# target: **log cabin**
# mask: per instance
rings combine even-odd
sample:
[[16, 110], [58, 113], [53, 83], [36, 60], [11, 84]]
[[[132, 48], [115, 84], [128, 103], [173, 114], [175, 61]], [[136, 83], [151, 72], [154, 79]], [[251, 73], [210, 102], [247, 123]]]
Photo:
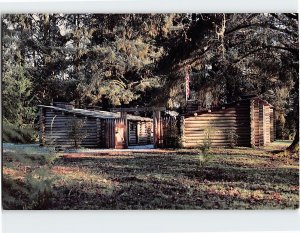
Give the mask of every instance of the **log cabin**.
[[247, 147], [261, 147], [267, 145], [275, 140], [275, 114], [274, 107], [268, 103], [268, 102], [257, 97], [252, 97], [221, 106], [217, 108], [213, 109], [191, 111], [182, 117], [181, 128], [181, 133], [182, 143], [184, 148], [193, 148], [198, 147], [209, 141], [212, 146], [219, 146], [224, 147], [233, 145]]
[[107, 111], [79, 109], [74, 108], [73, 105], [64, 103], [54, 103], [54, 106], [39, 105], [39, 141], [41, 146], [50, 145], [64, 147], [75, 147], [98, 148], [114, 148], [118, 149], [127, 148], [128, 146], [152, 144], [153, 142], [153, 120], [150, 118], [126, 114], [109, 112]]

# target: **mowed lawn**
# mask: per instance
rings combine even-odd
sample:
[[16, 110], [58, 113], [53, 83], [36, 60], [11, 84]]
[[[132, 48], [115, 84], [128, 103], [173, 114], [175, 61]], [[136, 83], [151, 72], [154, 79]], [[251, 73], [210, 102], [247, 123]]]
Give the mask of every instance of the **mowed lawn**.
[[49, 150], [35, 146], [24, 146], [4, 145], [3, 154], [3, 209], [287, 209], [294, 209], [299, 207], [299, 156], [288, 157], [283, 154], [276, 154], [275, 151], [285, 148], [291, 142], [276, 142], [264, 149], [240, 148], [233, 149], [217, 148], [211, 149], [208, 156], [199, 156], [200, 152], [195, 149], [134, 151], [111, 152], [104, 150], [98, 152], [70, 153], [55, 153]]

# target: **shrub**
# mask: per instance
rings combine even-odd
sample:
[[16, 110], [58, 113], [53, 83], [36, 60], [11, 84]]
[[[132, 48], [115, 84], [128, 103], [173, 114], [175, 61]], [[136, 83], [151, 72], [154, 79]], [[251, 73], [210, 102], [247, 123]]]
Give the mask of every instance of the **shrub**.
[[9, 149], [3, 151], [3, 169], [15, 171], [19, 175], [8, 174], [4, 173], [2, 185], [3, 189], [2, 193], [3, 207], [5, 209], [50, 209], [53, 203], [52, 197], [54, 197], [53, 184], [57, 177], [50, 173], [50, 169], [58, 155], [48, 150], [42, 152], [40, 147], [28, 146], [25, 147], [16, 145], [10, 145]]
[[77, 148], [81, 145], [80, 144], [85, 137], [87, 137], [87, 133], [86, 129], [85, 132], [83, 129], [85, 124], [85, 120], [76, 118], [75, 117], [69, 121], [68, 125], [70, 130], [69, 133], [69, 138], [73, 140], [74, 144], [74, 147]]
[[182, 146], [180, 132], [178, 124], [178, 120], [173, 118], [168, 118], [170, 119], [165, 120], [164, 133], [164, 147], [171, 148], [181, 148]]
[[3, 138], [3, 142], [14, 143], [32, 143], [36, 142], [37, 138], [37, 134], [35, 130], [29, 126], [19, 127], [6, 121], [4, 121], [3, 124], [3, 135], [2, 133]]
[[212, 143], [211, 140], [211, 134], [213, 130], [211, 127], [209, 127], [204, 130], [204, 132], [205, 136], [201, 145], [200, 143], [198, 149], [202, 152], [198, 154], [199, 164], [199, 166], [202, 178], [204, 178], [204, 167], [210, 162], [213, 157], [212, 156], [209, 152], [211, 148]]
[[234, 148], [237, 144], [237, 141], [239, 137], [236, 132], [236, 131], [232, 129], [228, 129], [230, 130], [227, 130], [226, 134], [227, 136], [227, 140], [228, 138], [230, 148]]

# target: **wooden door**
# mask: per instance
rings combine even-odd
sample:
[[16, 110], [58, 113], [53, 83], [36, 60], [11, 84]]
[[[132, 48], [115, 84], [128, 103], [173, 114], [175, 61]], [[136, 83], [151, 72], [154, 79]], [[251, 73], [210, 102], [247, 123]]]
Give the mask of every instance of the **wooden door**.
[[126, 144], [126, 140], [125, 136], [126, 132], [126, 127], [124, 123], [117, 123], [115, 127], [115, 148], [118, 149], [123, 149], [127, 147]]

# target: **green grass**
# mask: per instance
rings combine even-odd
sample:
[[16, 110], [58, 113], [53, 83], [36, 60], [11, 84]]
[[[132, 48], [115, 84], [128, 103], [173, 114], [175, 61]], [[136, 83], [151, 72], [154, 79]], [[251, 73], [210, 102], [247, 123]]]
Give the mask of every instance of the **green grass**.
[[[169, 150], [147, 153], [128, 152], [112, 153], [83, 153], [54, 155], [50, 153], [43, 152], [43, 158], [47, 154], [48, 159], [33, 159], [27, 170], [23, 168], [27, 165], [22, 161], [13, 159], [16, 155], [20, 156], [20, 150], [17, 154], [14, 150], [4, 151], [3, 169], [4, 176], [15, 189], [25, 187], [35, 189], [25, 177], [30, 175], [31, 179], [38, 179], [41, 183], [48, 181], [47, 186], [39, 187], [40, 195], [26, 197], [27, 192], [11, 192], [10, 186], [5, 186], [3, 190], [6, 194], [3, 199], [4, 206], [9, 209], [14, 208], [77, 209], [288, 209], [294, 209], [299, 207], [299, 162], [297, 158], [279, 156], [271, 151], [285, 148], [290, 142], [278, 142], [264, 149], [255, 149], [247, 148], [227, 149], [217, 148], [210, 151], [211, 158], [203, 164], [199, 164], [199, 150]], [[7, 200], [6, 196], [13, 198], [19, 205]], [[45, 174], [35, 175], [42, 167]], [[32, 197], [35, 204], [25, 205], [32, 202]], [[42, 192], [46, 190], [46, 195]]]

